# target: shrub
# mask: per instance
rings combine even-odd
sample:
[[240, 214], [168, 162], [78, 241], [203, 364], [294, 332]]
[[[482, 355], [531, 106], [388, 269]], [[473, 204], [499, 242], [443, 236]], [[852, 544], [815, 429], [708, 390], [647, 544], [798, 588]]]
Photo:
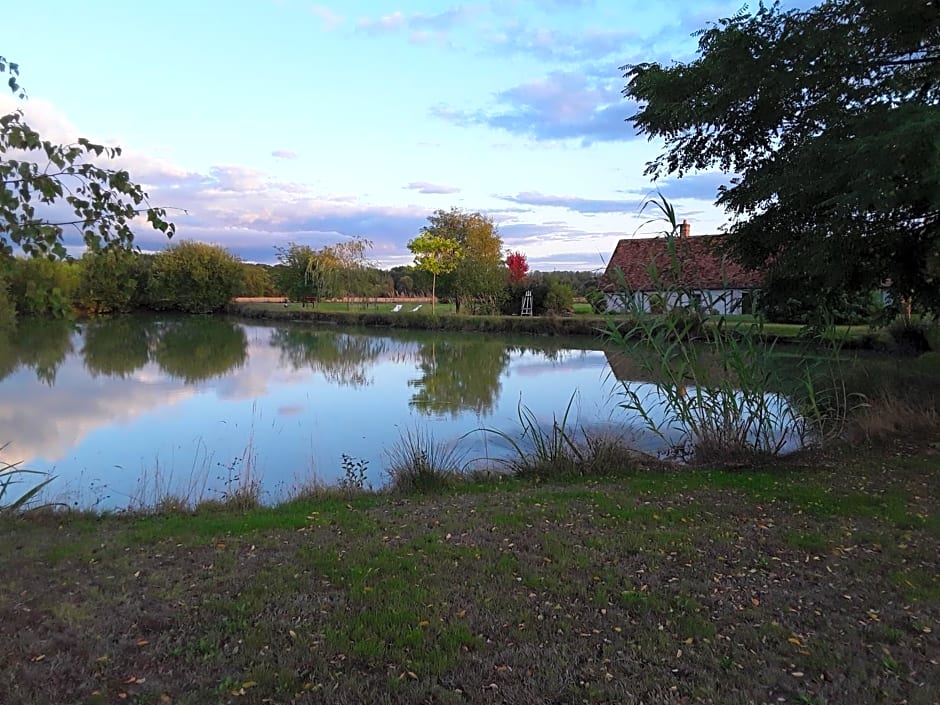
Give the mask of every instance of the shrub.
[[402, 434], [396, 444], [386, 452], [387, 459], [386, 468], [392, 490], [403, 493], [417, 493], [436, 492], [448, 488], [463, 473], [465, 465], [462, 455], [454, 445], [435, 441], [431, 433], [426, 431], [409, 429]]
[[928, 344], [931, 351], [940, 353], [940, 323], [936, 322], [925, 331]]
[[73, 312], [73, 304], [79, 281], [79, 274], [77, 265], [65, 261], [40, 258], [15, 259], [10, 275], [10, 293], [18, 314], [29, 316], [61, 318], [69, 317]]
[[928, 338], [929, 325], [924, 321], [913, 319], [898, 318], [887, 327], [887, 331], [899, 352], [906, 354], [919, 354], [930, 350], [930, 342]]
[[572, 309], [574, 301], [574, 292], [571, 286], [561, 282], [553, 281], [549, 284], [545, 299], [545, 309], [547, 313], [562, 314], [567, 312]]
[[95, 253], [87, 252], [79, 262], [79, 280], [77, 296], [77, 306], [88, 313], [108, 313], [129, 311], [132, 307], [132, 303], [138, 284], [135, 274], [134, 254], [119, 250], [108, 250]]
[[242, 284], [241, 261], [221, 247], [197, 242], [184, 242], [169, 248], [155, 257], [152, 264], [148, 286], [150, 305], [159, 310], [177, 310], [189, 313], [208, 313], [220, 310], [234, 298]]
[[507, 285], [501, 308], [501, 312], [505, 315], [520, 315], [524, 296], [527, 291], [531, 291], [533, 298], [533, 315], [542, 315], [545, 310], [545, 298], [548, 292], [548, 285], [540, 281], [512, 283]]

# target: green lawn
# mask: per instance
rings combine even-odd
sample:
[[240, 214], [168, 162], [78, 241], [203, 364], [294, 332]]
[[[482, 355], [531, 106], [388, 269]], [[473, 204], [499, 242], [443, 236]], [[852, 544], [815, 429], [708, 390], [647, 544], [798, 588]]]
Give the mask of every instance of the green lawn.
[[4, 703], [456, 703], [753, 703], [936, 703], [940, 697], [940, 457], [934, 447], [847, 450], [745, 471], [630, 471], [604, 478], [544, 484], [510, 480], [469, 484], [440, 496], [334, 496], [267, 509], [155, 517], [61, 516], [6, 522], [0, 557], [0, 701]]

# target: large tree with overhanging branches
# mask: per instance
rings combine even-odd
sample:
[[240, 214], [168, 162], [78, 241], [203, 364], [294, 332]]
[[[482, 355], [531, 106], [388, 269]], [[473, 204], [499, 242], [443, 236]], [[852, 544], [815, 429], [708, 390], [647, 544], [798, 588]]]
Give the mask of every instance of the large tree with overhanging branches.
[[665, 140], [665, 150], [647, 166], [647, 174], [658, 177], [718, 168], [735, 176], [716, 196], [732, 217], [727, 244], [732, 255], [745, 265], [768, 269], [770, 289], [787, 289], [822, 306], [851, 294], [888, 287], [897, 303], [907, 300], [935, 312], [940, 310], [940, 0], [829, 0], [807, 10], [783, 10], [777, 3], [721, 20], [698, 32], [698, 56], [688, 63], [625, 65], [625, 95], [639, 103], [638, 112], [630, 118], [641, 134]]
[[[0, 257], [10, 255], [18, 250], [29, 256], [66, 257], [65, 228], [75, 229], [89, 250], [126, 249], [133, 244], [135, 220], [138, 216], [145, 218], [149, 226], [171, 237], [175, 231], [174, 225], [166, 220], [165, 209], [152, 207], [142, 187], [134, 183], [127, 171], [96, 165], [94, 159], [112, 159], [121, 155], [121, 148], [109, 147], [80, 138], [74, 144], [60, 145], [44, 139], [25, 122], [22, 109], [0, 116]], [[13, 94], [24, 100], [25, 94], [18, 81], [19, 67], [0, 55], [0, 73], [7, 74], [7, 83]]]

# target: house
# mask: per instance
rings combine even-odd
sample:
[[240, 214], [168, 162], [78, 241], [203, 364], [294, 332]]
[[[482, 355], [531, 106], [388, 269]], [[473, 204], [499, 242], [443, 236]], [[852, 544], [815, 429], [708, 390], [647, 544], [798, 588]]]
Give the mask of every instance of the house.
[[[691, 237], [691, 225], [683, 220], [677, 237], [622, 239], [618, 243], [602, 278], [608, 311], [624, 311], [636, 307], [648, 312], [688, 306], [700, 306], [716, 314], [750, 313], [754, 294], [763, 282], [763, 273], [745, 269], [717, 250], [723, 236], [715, 235]], [[675, 257], [671, 252], [670, 240], [674, 246]]]

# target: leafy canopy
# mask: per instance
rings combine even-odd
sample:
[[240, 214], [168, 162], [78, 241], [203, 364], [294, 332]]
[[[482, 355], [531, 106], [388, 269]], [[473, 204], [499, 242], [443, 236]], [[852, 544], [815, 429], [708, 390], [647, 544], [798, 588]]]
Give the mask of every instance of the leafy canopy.
[[492, 219], [477, 212], [468, 212], [453, 207], [450, 211], [438, 210], [428, 217], [429, 224], [423, 228], [422, 232], [452, 240], [459, 245], [461, 253], [459, 261], [450, 273], [442, 279], [441, 288], [445, 294], [454, 298], [459, 313], [465, 303], [472, 312], [492, 312], [503, 292], [505, 277], [502, 240]]
[[505, 261], [509, 271], [509, 279], [511, 283], [517, 283], [523, 281], [526, 277], [529, 270], [529, 266], [527, 260], [526, 255], [518, 251], [513, 251], [508, 254]]
[[155, 256], [150, 271], [148, 290], [151, 306], [158, 310], [176, 310], [188, 313], [210, 313], [222, 309], [237, 293], [242, 284], [242, 269], [240, 260], [222, 247], [199, 242], [185, 241], [172, 246]]
[[[88, 249], [96, 251], [106, 247], [129, 248], [134, 238], [134, 220], [142, 214], [150, 226], [170, 237], [175, 233], [175, 226], [166, 220], [165, 209], [151, 207], [142, 188], [131, 181], [128, 171], [97, 166], [90, 160], [94, 158], [114, 159], [122, 154], [120, 148], [108, 147], [80, 138], [75, 144], [58, 145], [46, 140], [26, 124], [21, 109], [0, 117], [0, 256], [10, 256], [17, 247], [28, 256], [65, 257], [67, 253], [63, 241], [63, 231], [67, 226], [77, 229]], [[26, 96], [18, 82], [19, 66], [0, 56], [0, 73], [7, 73], [9, 88], [21, 98]]]
[[769, 284], [799, 281], [804, 293], [819, 303], [887, 285], [897, 301], [912, 298], [928, 309], [940, 308], [940, 2], [933, 0], [829, 0], [809, 10], [781, 10], [778, 3], [720, 20], [700, 32], [697, 59], [667, 66], [653, 63], [625, 66], [625, 95], [641, 105], [631, 120], [642, 134], [665, 139], [665, 151], [646, 166], [653, 177], [716, 168], [739, 175], [728, 188], [719, 189], [717, 201], [734, 216], [727, 242], [731, 254], [746, 266], [769, 269]]
[[414, 263], [417, 268], [432, 275], [432, 312], [434, 311], [436, 296], [436, 284], [438, 276], [452, 272], [456, 269], [463, 253], [460, 245], [457, 240], [437, 233], [425, 227], [417, 237], [408, 242], [407, 246], [414, 255]]

